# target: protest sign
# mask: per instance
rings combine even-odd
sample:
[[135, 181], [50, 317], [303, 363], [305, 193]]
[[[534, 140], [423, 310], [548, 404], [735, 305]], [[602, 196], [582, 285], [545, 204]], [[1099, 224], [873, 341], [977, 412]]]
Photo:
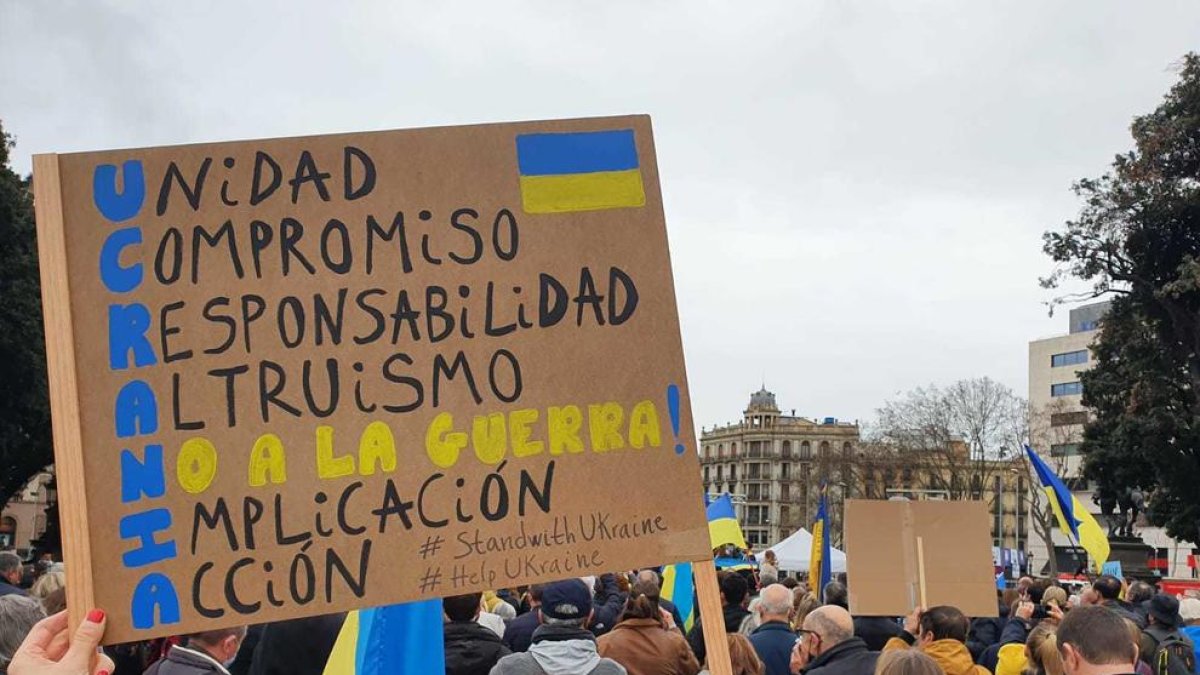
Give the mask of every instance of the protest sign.
[[984, 502], [902, 501], [877, 501], [851, 500], [846, 502], [845, 531], [850, 610], [854, 615], [903, 616], [917, 606], [954, 605], [969, 616], [980, 617], [997, 616], [996, 581], [992, 559], [988, 512]]
[[1124, 580], [1123, 570], [1121, 561], [1117, 560], [1112, 560], [1104, 562], [1101, 573], [1104, 575], [1109, 575]]
[[41, 156], [35, 157], [35, 187], [56, 453], [70, 604], [75, 621], [90, 606], [108, 610], [107, 643], [302, 616], [673, 562], [711, 560], [651, 126], [645, 116], [439, 128]]

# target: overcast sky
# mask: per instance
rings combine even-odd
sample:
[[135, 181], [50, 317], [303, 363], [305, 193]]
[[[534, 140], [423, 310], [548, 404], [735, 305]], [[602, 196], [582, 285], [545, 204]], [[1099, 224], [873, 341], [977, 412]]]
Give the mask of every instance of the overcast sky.
[[24, 174], [37, 153], [464, 123], [635, 113], [653, 114], [696, 422], [703, 425], [734, 420], [764, 378], [784, 409], [813, 417], [870, 418], [883, 400], [911, 387], [987, 375], [1027, 394], [1027, 342], [1066, 330], [1066, 314], [1049, 319], [1037, 277], [1051, 270], [1039, 237], [1077, 212], [1071, 181], [1103, 172], [1115, 153], [1128, 149], [1130, 119], [1153, 108], [1174, 79], [1173, 66], [1187, 50], [1200, 48], [1200, 2], [1104, 0], [1061, 2], [922, 1], [584, 2], [60, 2], [56, 0], [0, 0], [0, 121], [17, 137], [16, 166]]

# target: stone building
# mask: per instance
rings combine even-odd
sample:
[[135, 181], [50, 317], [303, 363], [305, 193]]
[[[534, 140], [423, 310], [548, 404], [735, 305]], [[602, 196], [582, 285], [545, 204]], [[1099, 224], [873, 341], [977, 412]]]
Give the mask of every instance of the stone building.
[[982, 500], [988, 502], [994, 546], [1025, 551], [1028, 534], [1027, 504], [1028, 476], [1021, 461], [999, 461], [970, 457], [966, 444], [955, 440], [946, 448], [916, 450], [861, 440], [858, 423], [844, 423], [832, 418], [814, 419], [782, 414], [773, 393], [763, 389], [753, 394], [740, 422], [701, 430], [700, 457], [703, 486], [709, 494], [731, 493], [747, 543], [756, 550], [776, 543], [802, 527], [810, 527], [815, 517], [820, 483], [826, 484], [833, 545], [841, 545], [844, 499], [885, 499], [902, 497], [911, 499]]
[[50, 501], [48, 488], [53, 476], [53, 465], [30, 479], [23, 488], [12, 497], [0, 513], [0, 550], [14, 550], [23, 557], [29, 554], [31, 547], [31, 542], [41, 537], [46, 528], [46, 517], [45, 510]]
[[[829, 470], [836, 458], [851, 456], [859, 438], [858, 425], [827, 418], [820, 420], [782, 414], [777, 405], [775, 395], [764, 388], [753, 394], [740, 422], [702, 431], [700, 446], [703, 485], [709, 494], [728, 492], [734, 496], [735, 507], [747, 541], [752, 547], [759, 548], [779, 541], [801, 527], [807, 527], [816, 513], [818, 485], [823, 478], [833, 485], [839, 479]], [[831, 518], [840, 522], [841, 511], [830, 504]], [[840, 532], [840, 525], [835, 523], [833, 531]]]

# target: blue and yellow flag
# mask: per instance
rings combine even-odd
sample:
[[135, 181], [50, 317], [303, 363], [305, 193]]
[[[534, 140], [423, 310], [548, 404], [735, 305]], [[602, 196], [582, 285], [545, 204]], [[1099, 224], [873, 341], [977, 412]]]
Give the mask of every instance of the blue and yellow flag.
[[355, 610], [348, 613], [322, 675], [419, 675], [444, 672], [443, 625], [442, 603], [440, 598], [369, 609]]
[[1025, 445], [1027, 455], [1048, 497], [1052, 509], [1055, 514], [1061, 530], [1086, 550], [1093, 560], [1098, 572], [1102, 571], [1110, 553], [1110, 546], [1105, 532], [1094, 518], [1062, 482], [1058, 477], [1030, 447]]
[[715, 549], [726, 544], [732, 544], [742, 549], [748, 548], [741, 529], [737, 521], [731, 497], [727, 492], [712, 500], [708, 505], [706, 509], [710, 535], [711, 547]]
[[820, 495], [817, 515], [812, 527], [812, 543], [810, 553], [809, 584], [810, 591], [821, 600], [825, 586], [831, 581], [831, 545], [825, 484], [820, 486]]
[[523, 134], [516, 137], [519, 178], [524, 210], [529, 213], [555, 213], [645, 206], [645, 194], [633, 129], [589, 132]]
[[679, 628], [685, 634], [689, 632], [695, 623], [695, 589], [691, 563], [680, 563], [665, 566], [663, 569], [661, 597], [673, 603], [686, 624]]

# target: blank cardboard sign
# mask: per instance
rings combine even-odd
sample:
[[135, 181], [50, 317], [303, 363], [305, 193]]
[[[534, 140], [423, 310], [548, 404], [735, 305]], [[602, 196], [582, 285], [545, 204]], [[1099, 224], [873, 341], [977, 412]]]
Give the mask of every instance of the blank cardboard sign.
[[901, 501], [850, 500], [846, 504], [845, 531], [850, 610], [856, 616], [904, 616], [921, 603], [922, 559], [926, 606], [953, 605], [971, 617], [993, 617], [998, 615], [991, 551], [990, 529], [987, 509], [983, 502]]
[[683, 561], [711, 559], [650, 119], [638, 116], [392, 131], [40, 156], [35, 159], [35, 190], [58, 475], [71, 610], [76, 622], [90, 606], [108, 610], [107, 642], [129, 641]]

